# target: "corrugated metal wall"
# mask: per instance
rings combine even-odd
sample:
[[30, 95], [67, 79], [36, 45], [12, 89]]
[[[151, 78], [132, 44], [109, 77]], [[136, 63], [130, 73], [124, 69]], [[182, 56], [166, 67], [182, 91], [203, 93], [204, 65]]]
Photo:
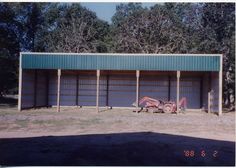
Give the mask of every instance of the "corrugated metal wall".
[[[135, 75], [130, 76], [126, 76], [122, 75], [122, 76], [116, 75], [118, 76], [111, 75], [109, 82], [109, 106], [113, 106], [130, 107], [133, 102], [135, 101], [136, 97], [136, 79]], [[148, 96], [157, 99], [168, 100], [168, 94], [169, 76], [157, 76], [140, 76], [140, 91], [139, 95], [141, 99], [144, 96]], [[181, 77], [180, 84], [180, 98], [186, 97], [188, 101], [188, 108], [193, 109], [197, 109], [201, 108], [200, 105], [200, 99], [201, 93], [200, 87], [201, 77]], [[170, 81], [170, 100], [176, 101], [176, 77], [171, 76]]]
[[45, 72], [41, 71], [37, 71], [36, 74], [37, 72], [37, 82], [36, 87], [37, 85], [36, 90], [36, 106], [46, 106], [47, 104], [47, 80]]
[[47, 104], [47, 93], [46, 76], [44, 71], [28, 70], [23, 70], [22, 73], [22, 108], [39, 107], [48, 105]]
[[[63, 106], [75, 106], [76, 104], [76, 75], [68, 74], [64, 74], [62, 70], [61, 78], [60, 99], [60, 105]], [[49, 84], [49, 105], [53, 106], [56, 105], [57, 105], [57, 88], [58, 80], [57, 71], [54, 71], [50, 73]]]
[[33, 107], [34, 103], [34, 78], [35, 80], [34, 75], [34, 70], [22, 70], [22, 93], [21, 104], [22, 108], [26, 108]]
[[204, 74], [203, 79], [202, 91], [203, 97], [202, 95], [203, 99], [203, 103], [202, 105], [205, 110], [208, 110], [208, 92], [210, 91], [210, 87], [209, 84], [210, 80], [209, 77], [210, 77], [209, 73], [205, 73], [207, 74]]
[[[63, 106], [95, 106], [96, 104], [96, 81], [97, 79], [95, 75], [89, 75], [91, 74], [86, 75], [82, 74], [82, 75], [71, 74], [65, 73], [62, 70], [61, 81], [61, 86], [60, 105]], [[53, 106], [57, 105], [57, 72], [55, 71], [50, 73], [49, 88], [49, 105]], [[106, 104], [106, 77], [102, 76], [100, 78], [100, 90], [99, 105], [101, 106], [105, 106]], [[76, 93], [77, 88], [76, 88], [77, 81], [78, 83], [78, 93]], [[75, 97], [78, 96], [77, 98]]]
[[48, 101], [49, 101], [48, 103], [50, 106], [57, 105], [57, 71], [51, 71], [49, 75], [49, 96]]
[[[78, 105], [81, 106], [95, 106], [96, 104], [96, 87], [97, 77], [94, 75], [79, 75], [78, 78], [79, 87], [78, 92]], [[106, 77], [102, 76], [100, 78], [100, 86], [99, 91], [100, 89], [99, 96], [99, 106], [106, 106]]]
[[122, 74], [124, 75], [110, 75], [109, 78], [109, 96], [108, 102], [109, 106], [122, 107], [131, 107], [136, 98], [136, 76], [134, 75], [126, 75]]
[[168, 76], [141, 76], [140, 79], [140, 98], [141, 98], [145, 96], [151, 97], [157, 99], [159, 99], [167, 101], [168, 99], [168, 92], [169, 80]]
[[211, 88], [213, 91], [212, 109], [210, 109], [214, 112], [218, 112], [219, 110], [219, 73], [216, 73], [212, 72], [211, 75], [212, 82], [211, 83]]
[[61, 102], [60, 105], [65, 106], [75, 106], [76, 104], [76, 76], [71, 74], [63, 74], [63, 72], [62, 71], [61, 80], [61, 85], [60, 102]]
[[[103, 74], [100, 78], [100, 83], [99, 106], [127, 107], [131, 107], [136, 98], [136, 74], [114, 73], [116, 74], [110, 73], [108, 78], [107, 74]], [[96, 74], [76, 74], [64, 73], [62, 70], [61, 83], [61, 106], [73, 106], [77, 105], [82, 106], [96, 106]], [[201, 75], [190, 77], [181, 74], [180, 83], [180, 97], [186, 97], [188, 102], [188, 108], [193, 109], [197, 109], [201, 108], [200, 97], [202, 93], [202, 104], [207, 110], [207, 102], [208, 78], [207, 73], [203, 78], [203, 82], [202, 91], [201, 90]], [[147, 96], [157, 99], [168, 100], [169, 79], [169, 75], [141, 75], [140, 78], [140, 97]], [[23, 70], [22, 75], [22, 108], [33, 107], [34, 103], [34, 90], [35, 70]], [[37, 87], [36, 106], [47, 106], [47, 81], [46, 72], [38, 70], [37, 73]], [[57, 71], [53, 70], [49, 74], [48, 105], [57, 105]], [[211, 73], [212, 82], [211, 83], [211, 87], [214, 91], [214, 111], [218, 111], [218, 96], [219, 94], [218, 73]], [[176, 101], [176, 76], [170, 75], [170, 100]], [[78, 88], [78, 93], [75, 92]], [[108, 84], [109, 82], [109, 87], [107, 88]]]
[[[180, 81], [180, 100], [182, 97], [186, 97], [187, 99], [187, 108], [192, 109], [199, 109], [200, 107], [200, 77], [185, 77], [181, 76]], [[176, 77], [175, 79], [171, 78], [171, 85], [170, 94], [171, 100], [176, 102], [176, 87], [177, 89]]]

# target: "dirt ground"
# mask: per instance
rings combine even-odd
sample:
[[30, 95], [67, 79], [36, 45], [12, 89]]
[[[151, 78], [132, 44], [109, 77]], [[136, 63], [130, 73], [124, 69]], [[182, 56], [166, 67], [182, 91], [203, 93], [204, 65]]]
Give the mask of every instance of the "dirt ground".
[[85, 165], [113, 165], [118, 166], [129, 165], [133, 166], [164, 165], [235, 165], [235, 112], [224, 113], [220, 117], [214, 114], [209, 114], [198, 111], [188, 111], [178, 114], [150, 113], [135, 113], [128, 109], [114, 109], [110, 110], [102, 109], [97, 114], [94, 108], [62, 108], [60, 113], [56, 112], [56, 108], [44, 108], [33, 110], [26, 110], [18, 112], [16, 107], [0, 107], [0, 165]]

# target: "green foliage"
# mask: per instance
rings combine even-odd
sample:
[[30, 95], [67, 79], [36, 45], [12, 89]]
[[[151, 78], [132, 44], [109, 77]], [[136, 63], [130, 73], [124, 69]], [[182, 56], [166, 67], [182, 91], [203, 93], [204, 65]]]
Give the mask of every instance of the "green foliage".
[[121, 4], [116, 7], [116, 12], [112, 18], [112, 23], [117, 26], [118, 25], [123, 21], [128, 18], [128, 17], [134, 13], [143, 9], [141, 3], [130, 3], [126, 4]]
[[202, 24], [205, 31], [204, 43], [200, 43], [201, 47], [204, 45], [205, 52], [210, 50], [216, 53], [220, 53], [224, 54], [223, 60], [224, 86], [224, 97], [225, 105], [232, 106], [235, 101], [235, 96], [234, 98], [235, 92], [235, 5], [228, 3], [218, 3], [214, 4], [205, 4], [203, 8]]
[[52, 30], [46, 33], [45, 40], [46, 44], [45, 49], [46, 51], [55, 52], [107, 52], [107, 49], [104, 40], [108, 32], [109, 26], [106, 22], [98, 19], [94, 13], [81, 6], [80, 4], [74, 4], [66, 6], [60, 6], [58, 3], [57, 7], [52, 8], [52, 10], [49, 10], [47, 16], [51, 19], [49, 20], [53, 25], [48, 24], [47, 27], [51, 27]]
[[14, 88], [16, 86], [17, 82], [17, 78], [16, 74], [17, 70], [17, 56], [19, 53], [20, 49], [18, 37], [18, 31], [17, 29], [18, 23], [16, 19], [16, 16], [9, 3], [0, 3], [0, 16], [1, 20], [0, 27], [0, 97], [4, 94], [10, 89]]
[[[173, 14], [163, 5], [155, 5], [152, 9], [142, 8], [136, 8], [130, 12], [125, 12], [125, 18], [117, 16], [120, 12], [114, 15], [116, 16], [116, 21], [113, 25], [113, 31], [114, 51], [117, 52], [140, 53], [182, 53], [186, 52], [186, 43], [183, 37], [183, 26], [175, 18]], [[124, 5], [122, 6], [125, 10], [129, 7], [125, 8]], [[123, 18], [119, 21], [117, 18]]]
[[229, 106], [234, 104], [235, 84], [235, 5], [232, 3], [167, 3], [157, 4], [149, 9], [142, 7], [142, 3], [125, 3], [121, 4], [116, 7], [116, 12], [112, 18], [112, 25], [98, 18], [95, 13], [83, 7], [78, 3], [0, 3], [0, 92], [1, 94], [11, 88], [16, 86], [17, 73], [17, 58], [19, 55], [19, 51], [61, 52], [110, 52], [133, 53], [220, 53], [224, 54], [223, 68], [224, 72], [224, 98], [225, 104]]

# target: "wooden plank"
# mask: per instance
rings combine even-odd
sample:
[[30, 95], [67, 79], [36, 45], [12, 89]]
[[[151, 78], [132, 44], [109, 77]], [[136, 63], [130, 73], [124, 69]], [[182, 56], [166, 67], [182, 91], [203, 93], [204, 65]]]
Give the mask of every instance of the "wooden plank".
[[61, 69], [58, 69], [58, 77], [57, 90], [57, 112], [60, 112], [60, 93], [61, 79]]
[[176, 101], [177, 107], [177, 113], [179, 113], [179, 98], [180, 84], [180, 71], [177, 71], [177, 101], [176, 99], [177, 103]]
[[139, 83], [140, 71], [138, 70], [136, 70], [136, 112], [140, 111], [139, 110]]
[[97, 82], [96, 91], [97, 89], [96, 94], [96, 111], [99, 112], [99, 86], [100, 74], [100, 70], [97, 70]]

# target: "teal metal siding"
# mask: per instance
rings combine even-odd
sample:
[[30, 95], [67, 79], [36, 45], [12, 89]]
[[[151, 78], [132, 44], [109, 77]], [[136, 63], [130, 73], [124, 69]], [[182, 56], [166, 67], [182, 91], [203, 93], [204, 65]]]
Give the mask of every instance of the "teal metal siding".
[[39, 54], [29, 53], [31, 54], [22, 53], [22, 69], [63, 69], [74, 70], [78, 69], [85, 70], [94, 70], [98, 69], [103, 70], [150, 70], [173, 71], [179, 70], [182, 71], [220, 71], [220, 56], [191, 56], [185, 55], [181, 56], [169, 55], [159, 55], [155, 56], [151, 55], [126, 55], [128, 56], [114, 55], [111, 56], [107, 55], [94, 55], [64, 54], [66, 55], [60, 54], [53, 55], [47, 54]]

